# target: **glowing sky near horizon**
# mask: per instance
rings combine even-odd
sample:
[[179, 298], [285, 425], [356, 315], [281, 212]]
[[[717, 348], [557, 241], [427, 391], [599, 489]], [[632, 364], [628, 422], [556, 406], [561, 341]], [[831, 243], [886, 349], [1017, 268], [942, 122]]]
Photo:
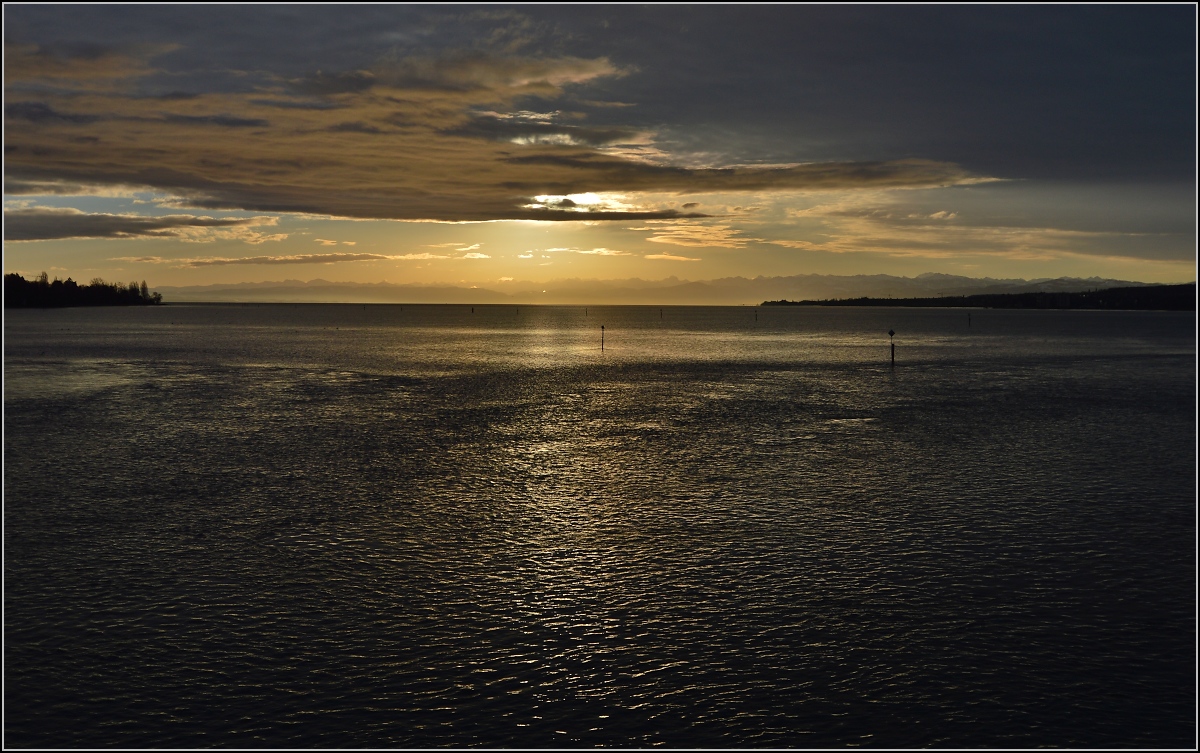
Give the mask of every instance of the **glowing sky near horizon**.
[[490, 284], [505, 280], [599, 279], [940, 272], [981, 277], [1099, 277], [1166, 282], [1196, 279], [1195, 18], [1194, 6], [648, 6], [65, 6], [5, 5], [5, 271], [187, 285], [284, 279]]

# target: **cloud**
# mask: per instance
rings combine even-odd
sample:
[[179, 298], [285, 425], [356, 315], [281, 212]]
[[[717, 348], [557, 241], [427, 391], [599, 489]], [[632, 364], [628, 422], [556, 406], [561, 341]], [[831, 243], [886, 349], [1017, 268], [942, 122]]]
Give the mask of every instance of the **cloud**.
[[343, 122], [327, 127], [325, 130], [336, 133], [359, 133], [375, 135], [384, 133], [383, 129], [358, 121], [353, 122]]
[[141, 192], [151, 190], [144, 186], [134, 186], [70, 183], [58, 181], [26, 180], [6, 177], [4, 181], [4, 195], [48, 195], [71, 196], [97, 196], [130, 198]]
[[636, 103], [629, 103], [614, 101], [584, 100], [578, 100], [579, 104], [590, 107], [599, 108], [621, 108], [636, 107]]
[[855, 253], [875, 253], [895, 258], [956, 259], [988, 257], [1025, 261], [1091, 257], [1172, 261], [1194, 259], [1194, 244], [1181, 245], [1177, 234], [1081, 230], [1056, 227], [1011, 225], [992, 222], [974, 222], [953, 210], [919, 211], [893, 203], [879, 203], [881, 194], [864, 203], [848, 195], [801, 210], [791, 210], [786, 213], [791, 220], [798, 220], [807, 238], [754, 239], [759, 242], [801, 250], [840, 254]]
[[488, 113], [474, 116], [458, 126], [441, 131], [447, 135], [479, 138], [524, 145], [546, 145], [603, 147], [619, 144], [632, 144], [647, 143], [651, 136], [647, 132], [621, 126], [603, 127], [591, 127], [567, 125], [525, 118], [514, 119]]
[[[792, 218], [857, 218], [868, 219], [895, 225], [942, 225], [958, 218], [958, 212], [946, 210], [931, 212], [916, 212], [904, 209], [893, 204], [863, 203], [863, 197], [843, 197], [839, 200], [798, 210], [792, 209], [787, 211], [787, 215]], [[877, 202], [885, 200], [883, 194], [872, 197]]]
[[159, 256], [132, 256], [111, 258], [110, 261], [137, 263], [172, 264], [183, 267], [195, 267], [229, 265], [267, 265], [290, 264], [329, 264], [343, 262], [388, 260], [408, 258], [408, 257], [373, 254], [357, 254], [334, 253], [330, 254], [309, 254], [242, 257], [167, 258]]
[[701, 214], [682, 213], [672, 209], [642, 211], [612, 210], [600, 208], [575, 208], [573, 204], [564, 203], [554, 207], [536, 204], [526, 204], [522, 209], [528, 211], [514, 210], [508, 217], [496, 219], [523, 219], [543, 221], [627, 220], [661, 220], [681, 218], [696, 218], [709, 216]]
[[254, 118], [244, 118], [227, 115], [206, 115], [200, 116], [167, 114], [164, 119], [169, 122], [187, 125], [212, 125], [235, 128], [255, 127], [262, 128], [270, 125], [269, 120]]
[[475, 116], [493, 118], [498, 120], [535, 122], [546, 123], [551, 123], [564, 114], [558, 110], [547, 112], [539, 112], [527, 110], [521, 110], [512, 112], [482, 111], [474, 113]]
[[290, 82], [292, 86], [299, 93], [324, 96], [362, 92], [371, 88], [375, 84], [376, 76], [366, 69], [329, 74], [319, 71], [311, 76]]
[[[179, 48], [177, 44], [130, 44], [117, 46], [85, 42], [60, 42], [48, 44], [5, 44], [5, 85], [36, 84], [53, 86], [85, 81], [96, 87], [98, 82], [109, 82], [149, 75], [155, 71], [147, 64], [150, 59]], [[107, 84], [100, 84], [101, 88], [108, 88]]]
[[101, 120], [160, 121], [185, 125], [213, 125], [225, 127], [255, 127], [262, 128], [270, 125], [269, 120], [258, 118], [245, 118], [229, 115], [188, 115], [167, 113], [157, 118], [141, 116], [121, 116], [68, 113], [58, 111], [43, 102], [31, 101], [25, 101], [6, 104], [5, 115], [10, 120], [22, 120], [37, 124], [57, 123], [62, 124], [91, 124]]
[[601, 247], [590, 249], [568, 248], [550, 248], [545, 251], [549, 253], [559, 252], [574, 253], [584, 255], [611, 256], [624, 256], [631, 255], [627, 252], [614, 250]]
[[199, 242], [211, 241], [219, 238], [240, 240], [254, 244], [287, 238], [286, 234], [265, 235], [250, 228], [275, 225], [279, 219], [272, 217], [232, 218], [217, 218], [189, 215], [148, 216], [129, 214], [88, 213], [72, 208], [36, 207], [5, 209], [4, 237], [6, 241], [30, 241], [84, 238], [104, 239], [169, 238]]
[[344, 262], [390, 260], [403, 257], [396, 257], [377, 254], [356, 254], [334, 253], [332, 254], [311, 254], [230, 258], [218, 257], [177, 260], [185, 266], [194, 267], [221, 265], [267, 265], [290, 264], [328, 264]]
[[816, 250], [820, 249], [820, 244], [812, 241], [788, 239], [775, 239], [771, 240], [763, 240], [762, 242], [783, 247], [810, 250]]
[[741, 231], [735, 229], [728, 225], [708, 225], [692, 223], [665, 223], [659, 226], [650, 226], [630, 229], [651, 231], [653, 234], [646, 239], [651, 242], [690, 247], [744, 248], [748, 243], [758, 241], [758, 238], [744, 236]]
[[325, 246], [346, 245], [354, 246], [358, 242], [354, 241], [340, 241], [316, 238], [315, 242]]
[[652, 254], [650, 255], [644, 255], [643, 258], [648, 259], [662, 260], [679, 261], [699, 261], [702, 259], [666, 254]]
[[[969, 184], [987, 179], [951, 163], [920, 159], [755, 166], [686, 166], [654, 143], [654, 133], [622, 124], [593, 125], [558, 122], [573, 116], [552, 103], [600, 81], [631, 73], [604, 57], [543, 56], [450, 51], [438, 56], [385, 57], [371, 66], [275, 78], [273, 84], [200, 92], [182, 99], [135, 95], [110, 85], [112, 77], [150, 73], [146, 58], [164, 48], [148, 48], [139, 54], [84, 49], [73, 57], [25, 50], [15, 75], [6, 71], [11, 103], [6, 109], [6, 173], [11, 181], [27, 185], [144, 186], [173, 196], [190, 209], [312, 214], [347, 218], [469, 222], [514, 219], [559, 221], [698, 218], [704, 215], [685, 209], [639, 206], [639, 194], [885, 189]], [[55, 87], [14, 101], [10, 90], [53, 67]], [[572, 197], [582, 194], [620, 194], [631, 198], [625, 206], [585, 205]], [[125, 60], [101, 81], [76, 61]], [[513, 104], [535, 96], [552, 104], [535, 110], [517, 108]], [[562, 197], [556, 202], [540, 202], [534, 197]], [[252, 80], [267, 82], [260, 70]], [[198, 89], [203, 79], [189, 78]]]
[[44, 102], [26, 101], [13, 103], [5, 105], [5, 117], [11, 119], [18, 119], [40, 124], [54, 122], [70, 124], [86, 124], [93, 123], [101, 118], [95, 115], [61, 113], [55, 110]]
[[291, 109], [314, 110], [328, 110], [339, 109], [344, 106], [336, 102], [326, 100], [305, 98], [297, 99], [275, 99], [259, 98], [249, 100], [250, 104], [268, 107]]
[[487, 259], [491, 258], [489, 255], [481, 253], [474, 252], [468, 253], [458, 258], [467, 259]]
[[401, 89], [463, 91], [491, 91], [507, 99], [516, 94], [555, 93], [563, 86], [583, 83], [602, 77], [625, 75], [626, 71], [612, 64], [607, 58], [585, 59], [572, 57], [542, 58], [515, 56], [498, 56], [481, 53], [461, 53], [442, 57], [412, 57], [381, 66], [376, 73], [378, 81], [387, 86]]
[[172, 259], [156, 256], [138, 256], [134, 257], [113, 257], [108, 260], [115, 261], [135, 263], [153, 263], [157, 264], [170, 263], [177, 263], [178, 259]]
[[[561, 151], [554, 153], [545, 153], [507, 157], [506, 161], [517, 164], [565, 168], [587, 175], [595, 191], [672, 191], [684, 193], [708, 193], [782, 190], [803, 191], [825, 191], [857, 189], [929, 188], [990, 182], [996, 179], [974, 175], [955, 164], [921, 159], [909, 159], [890, 161], [812, 163], [788, 165], [692, 168], [620, 159], [595, 152]], [[572, 190], [556, 193], [576, 193]]]

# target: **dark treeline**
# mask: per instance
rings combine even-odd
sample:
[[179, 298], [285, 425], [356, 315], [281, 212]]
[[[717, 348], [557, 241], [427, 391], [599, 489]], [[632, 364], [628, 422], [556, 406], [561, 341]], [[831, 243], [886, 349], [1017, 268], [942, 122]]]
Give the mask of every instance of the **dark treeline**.
[[4, 308], [37, 308], [89, 306], [138, 305], [157, 305], [162, 303], [162, 294], [149, 292], [146, 282], [131, 282], [126, 285], [119, 283], [109, 283], [99, 278], [93, 279], [90, 284], [80, 285], [69, 278], [64, 281], [56, 278], [51, 282], [44, 272], [32, 281], [25, 280], [21, 275], [14, 273], [6, 274], [4, 278]]
[[1071, 293], [1043, 293], [1039, 292], [917, 298], [863, 298], [810, 301], [766, 301], [762, 305], [861, 306], [936, 307], [967, 307], [1009, 309], [1092, 309], [1196, 311], [1196, 283], [1183, 284], [1113, 288], [1103, 290]]

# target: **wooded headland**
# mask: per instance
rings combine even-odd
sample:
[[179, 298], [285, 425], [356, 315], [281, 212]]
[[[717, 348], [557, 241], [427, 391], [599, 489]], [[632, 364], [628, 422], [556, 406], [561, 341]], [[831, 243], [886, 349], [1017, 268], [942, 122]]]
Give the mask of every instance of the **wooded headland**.
[[162, 294], [150, 292], [145, 281], [125, 284], [106, 282], [98, 277], [86, 285], [80, 285], [71, 279], [50, 281], [44, 271], [36, 278], [30, 281], [15, 273], [6, 274], [4, 278], [4, 308], [48, 308], [90, 306], [158, 305], [162, 303]]
[[764, 301], [763, 306], [793, 305], [816, 306], [881, 306], [904, 307], [960, 307], [1018, 309], [1084, 309], [1196, 311], [1196, 283], [1185, 284], [1125, 287], [1083, 292], [1037, 292], [913, 298], [868, 298], [792, 301]]

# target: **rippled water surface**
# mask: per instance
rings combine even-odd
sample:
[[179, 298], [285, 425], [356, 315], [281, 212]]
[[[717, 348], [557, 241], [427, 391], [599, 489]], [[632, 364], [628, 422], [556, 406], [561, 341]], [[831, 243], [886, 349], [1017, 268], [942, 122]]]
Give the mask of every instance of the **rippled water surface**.
[[[1195, 741], [1196, 333], [1193, 313], [972, 311], [907, 309], [559, 307], [200, 305], [153, 308], [6, 312], [4, 377], [5, 740], [6, 746], [653, 747], [967, 746], [1188, 747]], [[889, 369], [888, 328], [896, 329], [896, 369]]]

